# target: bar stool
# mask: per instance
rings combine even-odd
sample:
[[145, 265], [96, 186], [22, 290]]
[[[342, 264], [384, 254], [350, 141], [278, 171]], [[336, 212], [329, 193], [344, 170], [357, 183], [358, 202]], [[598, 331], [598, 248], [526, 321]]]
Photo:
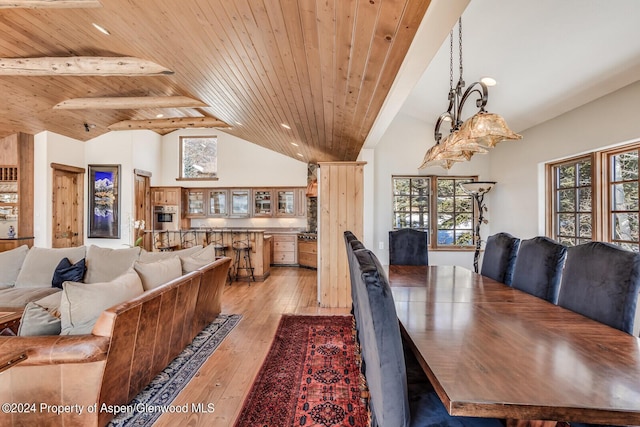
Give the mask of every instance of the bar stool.
[[[221, 257], [227, 256], [227, 250], [229, 249], [229, 245], [224, 242], [224, 234], [222, 230], [207, 230], [207, 236], [206, 241], [207, 245], [214, 245], [215, 254], [216, 258]], [[231, 271], [231, 267], [228, 270], [228, 280], [230, 283], [233, 282], [233, 277]]]
[[252, 249], [249, 230], [241, 232], [232, 232], [232, 246], [234, 253], [234, 279], [237, 281], [239, 277], [239, 271], [243, 270], [247, 272], [246, 277], [250, 277], [249, 282], [256, 281], [254, 275], [254, 268], [252, 267], [250, 253], [251, 249]]
[[196, 245], [197, 241], [196, 231], [194, 230], [180, 230], [180, 238], [181, 248], [183, 249], [190, 248]]

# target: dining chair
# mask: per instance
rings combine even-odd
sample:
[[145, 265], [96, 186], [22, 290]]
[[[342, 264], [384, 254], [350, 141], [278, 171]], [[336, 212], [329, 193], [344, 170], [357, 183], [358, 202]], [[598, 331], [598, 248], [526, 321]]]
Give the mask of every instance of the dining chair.
[[482, 262], [481, 275], [485, 276], [510, 286], [512, 282], [512, 278], [517, 256], [520, 243], [520, 239], [513, 236], [508, 233], [502, 232], [488, 237], [487, 239]]
[[566, 260], [559, 293], [558, 305], [620, 330], [629, 334], [633, 334], [633, 327], [640, 284], [640, 253], [632, 252], [609, 243], [601, 242], [591, 242], [568, 248]]
[[428, 265], [428, 233], [413, 229], [406, 228], [393, 231], [389, 231], [389, 265]]
[[555, 304], [557, 303], [561, 277], [566, 257], [567, 247], [547, 237], [539, 236], [521, 241], [517, 255], [512, 280], [512, 287], [518, 289]]

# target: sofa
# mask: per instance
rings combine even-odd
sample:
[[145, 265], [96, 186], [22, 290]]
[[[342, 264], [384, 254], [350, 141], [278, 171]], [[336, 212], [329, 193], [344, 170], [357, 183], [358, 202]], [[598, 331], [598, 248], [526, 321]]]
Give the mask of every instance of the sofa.
[[[15, 309], [22, 304], [24, 311], [18, 336], [0, 336], [0, 402], [11, 405], [0, 413], [0, 425], [104, 426], [114, 416], [114, 407], [127, 404], [192, 341], [194, 337], [220, 313], [222, 292], [231, 262], [229, 257], [217, 258], [211, 248], [194, 247], [189, 250], [165, 253], [143, 253], [138, 248], [110, 249], [91, 246], [87, 248], [50, 249], [32, 248], [27, 251], [13, 284], [5, 282], [0, 290], [0, 307]], [[83, 270], [82, 261], [86, 264], [82, 282], [64, 281], [61, 290], [43, 282], [47, 274], [51, 277], [61, 270], [66, 275], [70, 267], [59, 269], [59, 264], [75, 266]], [[22, 326], [30, 321], [30, 312], [36, 313], [34, 327]], [[54, 326], [56, 314], [60, 316], [59, 323]], [[7, 256], [19, 259], [18, 252]]]

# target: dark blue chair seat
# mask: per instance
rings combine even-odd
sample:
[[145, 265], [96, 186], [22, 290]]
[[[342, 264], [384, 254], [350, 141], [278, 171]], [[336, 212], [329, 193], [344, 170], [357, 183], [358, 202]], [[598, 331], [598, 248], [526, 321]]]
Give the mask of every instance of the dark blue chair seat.
[[512, 281], [513, 272], [515, 265], [520, 242], [520, 239], [503, 232], [488, 237], [487, 239], [482, 262], [481, 274], [492, 279], [510, 286]]
[[558, 305], [627, 333], [633, 334], [633, 327], [640, 284], [640, 254], [623, 249], [610, 243], [598, 242], [590, 242], [577, 246], [568, 248], [566, 260], [559, 293]]
[[389, 265], [428, 265], [428, 233], [413, 229], [402, 229], [389, 232]]
[[521, 241], [516, 259], [512, 282], [513, 287], [555, 304], [557, 303], [561, 277], [566, 257], [567, 248], [563, 245], [543, 236], [539, 236], [531, 239]]

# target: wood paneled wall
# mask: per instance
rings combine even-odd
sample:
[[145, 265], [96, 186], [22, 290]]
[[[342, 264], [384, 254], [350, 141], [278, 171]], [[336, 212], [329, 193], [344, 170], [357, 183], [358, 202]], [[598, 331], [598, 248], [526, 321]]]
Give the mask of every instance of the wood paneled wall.
[[363, 228], [363, 169], [366, 162], [320, 162], [319, 167], [319, 179], [318, 202], [319, 227], [318, 234], [319, 241], [318, 296], [320, 307], [351, 307], [351, 295], [348, 264], [344, 240], [344, 231], [351, 230], [357, 237], [362, 238]]

